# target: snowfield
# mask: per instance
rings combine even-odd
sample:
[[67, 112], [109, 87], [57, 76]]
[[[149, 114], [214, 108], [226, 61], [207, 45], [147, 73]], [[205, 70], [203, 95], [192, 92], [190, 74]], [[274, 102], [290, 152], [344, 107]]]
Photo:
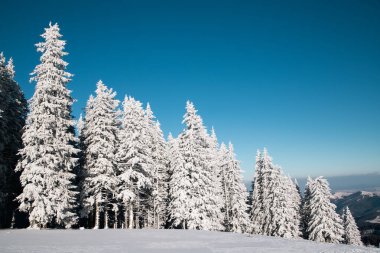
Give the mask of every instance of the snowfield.
[[358, 253], [363, 252], [380, 252], [380, 250], [362, 247], [322, 243], [317, 243], [310, 241], [299, 239], [293, 239], [289, 240], [273, 237], [245, 235], [232, 233], [187, 230], [151, 230], [147, 229], [137, 230], [65, 230], [27, 230], [0, 230], [0, 252], [4, 253], [11, 252], [37, 252], [42, 253], [49, 252], [137, 252], [141, 253], [150, 252], [184, 252], [195, 253], [218, 252], [300, 252], [304, 253], [313, 252], [353, 252]]

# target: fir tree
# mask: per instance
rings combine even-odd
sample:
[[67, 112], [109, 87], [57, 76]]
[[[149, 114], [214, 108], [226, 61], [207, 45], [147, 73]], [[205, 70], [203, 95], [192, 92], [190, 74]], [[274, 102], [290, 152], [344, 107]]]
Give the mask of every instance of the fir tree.
[[[224, 177], [223, 184], [225, 200], [226, 200], [225, 207], [226, 216], [227, 222], [226, 227], [228, 231], [236, 232], [240, 232], [240, 233], [248, 231], [249, 223], [249, 217], [247, 211], [248, 208], [246, 203], [248, 195], [246, 188], [243, 182], [242, 172], [240, 168], [239, 164], [235, 157], [235, 154], [233, 149], [233, 145], [230, 143], [227, 153], [227, 157], [226, 166], [222, 166]], [[222, 145], [221, 150], [227, 149]]]
[[118, 131], [119, 125], [117, 108], [119, 101], [115, 99], [116, 93], [106, 87], [101, 80], [97, 83], [96, 96], [94, 97], [90, 96], [86, 108], [85, 126], [83, 130], [83, 135], [85, 148], [84, 181], [82, 191], [82, 199], [84, 208], [82, 211], [82, 216], [87, 216], [91, 210], [95, 217], [95, 228], [100, 228], [100, 214], [104, 212], [104, 228], [109, 228], [109, 211], [114, 197], [117, 193], [116, 190], [119, 182], [117, 176], [116, 152], [118, 143]]
[[189, 214], [186, 227], [190, 229], [217, 230], [222, 229], [222, 215], [219, 208], [220, 208], [217, 193], [213, 185], [214, 172], [210, 163], [210, 148], [209, 137], [200, 116], [196, 114], [196, 110], [194, 106], [191, 102], [187, 102], [186, 111], [183, 122], [186, 126], [185, 130], [181, 133], [179, 144], [180, 149], [185, 162], [185, 168], [188, 172], [191, 184], [189, 196]]
[[308, 225], [310, 221], [310, 215], [311, 211], [310, 207], [311, 203], [311, 189], [313, 188], [314, 180], [310, 177], [308, 177], [304, 192], [304, 196], [302, 200], [301, 207], [301, 223], [300, 221], [301, 231], [304, 239], [308, 239], [309, 238]]
[[124, 219], [125, 227], [132, 228], [134, 227], [139, 228], [140, 219], [144, 211], [142, 207], [146, 206], [147, 194], [150, 190], [152, 186], [151, 178], [152, 174], [152, 160], [150, 154], [146, 120], [143, 108], [140, 102], [131, 97], [126, 96], [123, 103], [122, 125], [119, 136], [120, 142], [117, 154], [118, 178], [119, 182], [118, 195], [122, 201], [124, 206]]
[[191, 190], [191, 183], [188, 171], [185, 167], [185, 161], [180, 151], [179, 146], [178, 139], [173, 138], [171, 133], [168, 138], [169, 152], [169, 171], [170, 175], [169, 186], [169, 203], [168, 208], [169, 218], [169, 222], [172, 227], [185, 229], [187, 225], [189, 218], [189, 213], [190, 207], [189, 202]]
[[50, 25], [41, 36], [46, 40], [37, 44], [37, 51], [42, 53], [41, 62], [33, 71], [31, 80], [36, 82], [35, 92], [30, 102], [30, 113], [27, 118], [25, 130], [22, 137], [24, 146], [20, 151], [21, 156], [16, 170], [22, 171], [20, 179], [23, 187], [23, 193], [17, 197], [20, 202], [20, 210], [28, 212], [30, 227], [45, 227], [57, 225], [70, 227], [76, 223], [77, 217], [73, 211], [75, 207], [76, 193], [73, 181], [75, 176], [72, 172], [77, 162], [74, 156], [78, 151], [72, 144], [76, 139], [70, 130], [74, 125], [71, 115], [71, 108], [73, 101], [70, 90], [66, 87], [70, 80], [71, 74], [65, 71], [67, 63], [61, 58], [68, 54], [64, 51], [65, 41], [61, 40], [58, 24]]
[[328, 183], [326, 179], [322, 177], [317, 177], [314, 181], [310, 188], [311, 198], [310, 196], [309, 215], [309, 220], [307, 229], [308, 235], [308, 239], [311, 240], [321, 242], [338, 243], [342, 241], [342, 237], [344, 233], [342, 221], [338, 215], [335, 210], [336, 206], [330, 202], [331, 196], [330, 189]]
[[209, 194], [208, 197], [210, 198], [209, 203], [211, 204], [209, 217], [210, 217], [211, 230], [220, 230], [224, 229], [223, 224], [224, 220], [224, 216], [222, 213], [222, 209], [224, 206], [224, 201], [222, 183], [220, 173], [221, 175], [220, 161], [220, 157], [219, 146], [216, 134], [214, 128], [212, 127], [210, 135], [207, 135], [207, 162], [209, 169], [209, 173], [211, 180], [211, 185], [206, 185], [210, 188], [208, 190]]
[[285, 237], [288, 238], [297, 237], [300, 235], [299, 226], [299, 210], [300, 200], [296, 187], [288, 177], [284, 176], [281, 168], [272, 164], [272, 160], [265, 148], [262, 155], [259, 151], [256, 158], [256, 169], [255, 176], [252, 208], [251, 212], [252, 232], [265, 235]]
[[343, 211], [342, 219], [343, 221], [344, 233], [343, 237], [346, 244], [357, 245], [361, 246], [363, 244], [361, 240], [360, 232], [357, 226], [354, 218], [351, 213], [349, 207], [348, 209], [348, 205]]
[[263, 191], [264, 187], [263, 182], [263, 158], [261, 153], [258, 149], [256, 156], [256, 160], [255, 171], [252, 187], [253, 192], [252, 195], [252, 206], [250, 214], [251, 227], [252, 233], [257, 234], [262, 234], [263, 230], [264, 217], [263, 206]]
[[19, 173], [14, 171], [18, 158], [18, 150], [22, 147], [21, 132], [25, 122], [27, 107], [27, 103], [21, 90], [18, 84], [14, 79], [15, 72], [12, 57], [5, 66], [5, 58], [1, 52], [0, 55], [0, 218], [0, 227], [9, 227], [14, 216], [17, 207], [14, 201], [15, 197], [21, 193], [21, 186], [19, 180]]
[[155, 117], [148, 102], [146, 110], [147, 129], [150, 154], [152, 161], [152, 190], [150, 198], [151, 198], [152, 209], [150, 213], [152, 217], [149, 218], [150, 226], [153, 226], [155, 228], [162, 228], [164, 224], [167, 219], [167, 211], [168, 179], [168, 166], [167, 149], [166, 144], [159, 122], [155, 122]]

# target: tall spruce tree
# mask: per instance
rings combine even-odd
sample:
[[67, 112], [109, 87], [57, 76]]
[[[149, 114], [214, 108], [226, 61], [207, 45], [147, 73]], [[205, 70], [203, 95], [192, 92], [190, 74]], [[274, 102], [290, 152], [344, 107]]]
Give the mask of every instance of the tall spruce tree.
[[185, 167], [185, 161], [180, 150], [179, 146], [178, 139], [173, 138], [170, 133], [168, 138], [169, 152], [169, 172], [170, 176], [169, 183], [169, 194], [168, 198], [169, 202], [168, 207], [168, 219], [170, 227], [175, 228], [179, 228], [186, 229], [188, 224], [190, 207], [189, 202], [191, 190], [191, 183], [188, 171]]
[[122, 200], [124, 207], [124, 221], [125, 227], [131, 228], [136, 227], [140, 227], [140, 221], [144, 218], [147, 210], [143, 209], [150, 203], [146, 203], [152, 188], [152, 160], [149, 145], [146, 120], [144, 111], [140, 102], [131, 97], [126, 96], [123, 103], [122, 124], [119, 136], [120, 144], [116, 155], [117, 159], [119, 185], [118, 186], [118, 197]]
[[228, 153], [222, 156], [223, 160], [226, 159], [224, 165], [221, 169], [223, 170], [223, 186], [225, 203], [226, 223], [226, 227], [227, 231], [238, 232], [240, 233], [248, 231], [249, 225], [249, 217], [247, 211], [248, 207], [246, 202], [248, 197], [248, 193], [245, 186], [243, 182], [242, 172], [240, 168], [239, 164], [235, 157], [235, 154], [233, 149], [233, 145], [229, 143], [228, 151], [224, 144], [221, 145], [221, 153]]
[[100, 228], [100, 215], [104, 213], [104, 228], [109, 228], [109, 211], [112, 210], [111, 204], [117, 194], [116, 190], [119, 182], [117, 176], [116, 152], [118, 143], [118, 132], [119, 124], [117, 107], [119, 103], [115, 98], [116, 94], [113, 90], [106, 87], [101, 80], [97, 83], [96, 96], [94, 97], [90, 96], [89, 100], [86, 107], [85, 126], [83, 130], [83, 134], [85, 149], [84, 180], [82, 190], [82, 198], [84, 209], [81, 214], [86, 216], [91, 212], [95, 217], [95, 221], [94, 228]]
[[294, 184], [288, 177], [284, 176], [280, 167], [273, 165], [272, 160], [265, 148], [263, 153], [258, 152], [256, 159], [256, 171], [253, 185], [254, 189], [252, 203], [251, 216], [252, 232], [265, 235], [285, 237], [288, 238], [297, 237], [300, 235], [299, 226], [299, 209], [300, 201], [299, 196], [296, 195], [297, 190]]
[[14, 79], [15, 72], [12, 59], [11, 57], [6, 65], [5, 57], [0, 52], [0, 228], [9, 227], [16, 211], [17, 205], [14, 201], [15, 197], [21, 193], [21, 186], [19, 180], [19, 173], [14, 171], [18, 158], [17, 152], [22, 146], [21, 134], [25, 121], [27, 110], [27, 102], [18, 84]]
[[77, 222], [77, 216], [73, 211], [76, 205], [76, 192], [73, 183], [74, 178], [73, 169], [76, 165], [77, 160], [74, 156], [78, 151], [73, 145], [75, 138], [71, 130], [74, 125], [71, 115], [71, 107], [73, 102], [71, 91], [67, 89], [67, 84], [70, 80], [71, 74], [65, 71], [67, 64], [62, 58], [67, 54], [64, 49], [66, 43], [61, 39], [58, 24], [50, 25], [41, 36], [45, 41], [37, 44], [37, 51], [42, 53], [41, 62], [33, 71], [31, 80], [36, 82], [35, 92], [30, 102], [30, 113], [27, 118], [25, 130], [22, 136], [24, 148], [20, 150], [21, 157], [17, 166], [17, 170], [22, 172], [20, 178], [24, 190], [18, 197], [20, 204], [20, 210], [29, 212], [29, 220], [31, 228], [60, 226], [71, 227]]
[[219, 208], [219, 203], [217, 193], [213, 185], [212, 186], [214, 177], [212, 167], [210, 163], [210, 145], [209, 140], [210, 136], [208, 135], [201, 118], [196, 112], [197, 112], [193, 104], [188, 101], [186, 107], [186, 111], [183, 122], [186, 126], [186, 127], [179, 137], [179, 147], [183, 157], [190, 182], [191, 187], [190, 188], [188, 203], [189, 211], [188, 219], [186, 222], [185, 227], [189, 229], [214, 230], [222, 229], [222, 215]]
[[252, 205], [250, 214], [251, 228], [251, 232], [255, 234], [262, 234], [263, 232], [264, 215], [263, 208], [263, 190], [265, 186], [263, 184], [263, 157], [259, 149], [256, 156], [255, 172], [252, 185], [252, 191], [253, 189], [252, 198]]
[[310, 186], [310, 203], [308, 209], [310, 213], [308, 214], [309, 218], [309, 221], [307, 225], [308, 239], [313, 241], [335, 243], [339, 243], [343, 240], [342, 235], [343, 237], [344, 232], [341, 219], [335, 210], [336, 206], [330, 202], [331, 196], [329, 185], [326, 179], [322, 177], [317, 177], [314, 181]]
[[151, 217], [149, 217], [149, 226], [156, 228], [161, 228], [164, 226], [167, 219], [167, 214], [168, 182], [169, 178], [168, 171], [167, 142], [166, 144], [159, 122], [155, 121], [155, 117], [148, 102], [145, 113], [146, 117], [148, 138], [148, 144], [152, 161], [152, 190], [150, 198], [151, 205], [152, 207], [149, 213]]
[[210, 222], [211, 225], [210, 230], [221, 230], [225, 229], [223, 225], [224, 221], [224, 216], [222, 212], [224, 205], [223, 191], [221, 177], [220, 178], [221, 169], [219, 165], [220, 161], [220, 157], [219, 146], [216, 134], [214, 128], [212, 127], [210, 135], [207, 135], [207, 163], [209, 168], [209, 172], [212, 184], [211, 185], [207, 185], [209, 194], [208, 197], [211, 200], [207, 201], [211, 204], [209, 212]]
[[344, 230], [344, 234], [343, 236], [345, 244], [358, 245], [360, 246], [363, 245], [361, 238], [360, 232], [357, 226], [354, 218], [351, 213], [347, 205], [346, 208], [344, 208], [342, 217]]

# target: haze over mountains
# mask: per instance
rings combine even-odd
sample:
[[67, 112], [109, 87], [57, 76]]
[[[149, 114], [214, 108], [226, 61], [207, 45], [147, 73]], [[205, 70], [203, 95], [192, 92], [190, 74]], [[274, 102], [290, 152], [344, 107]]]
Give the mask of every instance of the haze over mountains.
[[[360, 174], [351, 175], [333, 176], [325, 176], [330, 184], [330, 186], [332, 193], [339, 192], [348, 192], [353, 193], [359, 191], [366, 191], [373, 192], [380, 191], [380, 173], [376, 173]], [[307, 177], [302, 177], [300, 178], [296, 178], [300, 187], [302, 193], [304, 189], [306, 183]], [[251, 179], [245, 181], [248, 190], [252, 191]]]

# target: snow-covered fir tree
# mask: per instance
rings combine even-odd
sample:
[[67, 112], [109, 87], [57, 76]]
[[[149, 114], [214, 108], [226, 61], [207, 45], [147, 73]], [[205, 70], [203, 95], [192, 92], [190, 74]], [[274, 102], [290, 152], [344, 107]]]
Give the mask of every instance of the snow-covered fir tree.
[[343, 238], [344, 232], [341, 219], [335, 210], [336, 206], [330, 202], [331, 196], [329, 185], [326, 179], [322, 177], [317, 177], [309, 187], [310, 191], [310, 200], [308, 205], [309, 215], [308, 213], [309, 220], [307, 225], [308, 239], [311, 240], [321, 242], [338, 243], [342, 242]]
[[293, 182], [289, 176], [283, 176], [282, 179], [285, 198], [285, 213], [283, 216], [284, 220], [283, 221], [283, 233], [279, 233], [279, 236], [286, 238], [299, 238], [302, 234], [300, 228], [300, 221], [301, 217], [300, 215], [301, 201], [301, 197], [297, 189], [297, 185]]
[[[277, 168], [276, 169], [272, 163], [272, 159], [269, 155], [265, 148], [262, 154], [258, 152], [256, 159], [256, 165], [255, 180], [253, 184], [254, 188], [251, 218], [252, 226], [252, 232], [265, 235], [274, 235], [275, 222], [272, 223], [273, 217], [272, 213], [273, 207], [272, 209], [273, 202], [278, 200], [274, 197], [279, 195], [273, 192], [275, 187], [279, 184], [278, 179], [279, 172]], [[255, 189], [257, 191], [255, 194]]]
[[207, 164], [209, 165], [210, 175], [211, 180], [213, 183], [207, 187], [209, 187], [208, 191], [210, 194], [209, 198], [211, 199], [210, 203], [214, 206], [214, 210], [210, 210], [210, 222], [212, 225], [212, 230], [219, 230], [223, 229], [224, 217], [222, 210], [225, 204], [224, 203], [222, 183], [220, 173], [221, 175], [220, 162], [220, 157], [219, 146], [217, 138], [216, 133], [213, 127], [212, 127], [210, 135], [207, 135], [207, 157], [208, 159]]
[[185, 161], [180, 151], [179, 146], [178, 139], [173, 138], [170, 133], [168, 138], [169, 152], [169, 172], [170, 176], [169, 185], [169, 194], [168, 201], [169, 199], [168, 210], [169, 220], [170, 227], [186, 229], [187, 222], [189, 219], [189, 213], [190, 207], [189, 202], [191, 190], [191, 182], [188, 171], [185, 167]]
[[344, 230], [344, 236], [343, 234], [344, 241], [346, 244], [357, 245], [363, 245], [361, 238], [360, 232], [357, 226], [354, 218], [351, 213], [347, 205], [346, 208], [344, 208], [342, 217]]
[[309, 239], [308, 226], [310, 220], [310, 216], [311, 210], [310, 211], [311, 199], [311, 190], [313, 187], [314, 181], [311, 177], [307, 177], [307, 182], [305, 186], [304, 195], [301, 201], [301, 217], [300, 224], [302, 235], [304, 239]]
[[216, 230], [222, 229], [222, 215], [220, 209], [220, 203], [217, 194], [213, 185], [215, 175], [211, 175], [214, 172], [210, 163], [210, 147], [209, 136], [204, 126], [201, 117], [196, 112], [194, 105], [188, 101], [186, 107], [186, 111], [183, 122], [186, 127], [179, 137], [179, 147], [184, 160], [184, 166], [187, 171], [190, 182], [188, 205], [189, 211], [188, 218], [185, 222], [185, 227], [189, 229]]
[[264, 215], [263, 208], [263, 198], [264, 198], [263, 194], [264, 190], [263, 179], [263, 157], [259, 149], [256, 155], [255, 173], [252, 185], [253, 194], [252, 192], [252, 205], [250, 215], [250, 220], [251, 224], [250, 227], [252, 233], [257, 234], [262, 234], [263, 232]]
[[15, 72], [12, 58], [9, 59], [7, 65], [3, 53], [0, 53], [0, 228], [9, 227], [17, 207], [17, 203], [13, 201], [17, 195], [21, 194], [21, 187], [19, 181], [19, 173], [14, 172], [18, 157], [17, 153], [22, 146], [21, 131], [25, 123], [27, 108], [27, 103], [21, 90], [18, 84], [14, 79]]
[[150, 154], [152, 161], [152, 192], [149, 200], [152, 207], [149, 213], [148, 220], [148, 226], [156, 228], [162, 228], [165, 224], [167, 217], [168, 179], [169, 181], [168, 169], [167, 144], [164, 138], [159, 122], [155, 121], [155, 117], [148, 102], [146, 109], [146, 116], [148, 140], [149, 150], [150, 148]]
[[123, 103], [122, 124], [119, 136], [120, 142], [116, 156], [117, 157], [118, 177], [119, 184], [118, 187], [118, 196], [122, 201], [124, 208], [124, 226], [130, 228], [139, 228], [141, 220], [146, 216], [146, 208], [149, 203], [145, 203], [148, 199], [148, 195], [151, 191], [152, 185], [151, 179], [152, 175], [152, 163], [151, 151], [149, 148], [149, 141], [147, 130], [146, 118], [145, 113], [140, 102], [131, 97], [126, 96]]
[[76, 205], [76, 194], [75, 187], [72, 183], [74, 179], [73, 169], [76, 165], [75, 154], [79, 151], [71, 144], [76, 140], [71, 130], [74, 125], [71, 115], [71, 107], [73, 102], [71, 91], [67, 89], [67, 84], [70, 80], [71, 74], [65, 71], [67, 64], [62, 58], [67, 54], [64, 49], [66, 43], [62, 40], [58, 24], [50, 24], [42, 36], [45, 41], [37, 44], [37, 51], [42, 53], [41, 62], [33, 71], [31, 80], [36, 82], [35, 92], [30, 102], [30, 113], [27, 118], [25, 130], [22, 137], [24, 148], [19, 151], [21, 156], [16, 170], [22, 171], [20, 179], [24, 190], [18, 197], [20, 204], [20, 210], [28, 212], [29, 216], [30, 227], [36, 228], [41, 227], [53, 227], [57, 225], [66, 227], [70, 227], [77, 222], [77, 216], [73, 211]]
[[247, 211], [248, 207], [246, 202], [248, 197], [248, 193], [245, 186], [243, 182], [242, 172], [240, 168], [239, 164], [235, 157], [235, 154], [233, 148], [233, 146], [230, 142], [228, 150], [224, 143], [222, 143], [220, 148], [221, 158], [222, 181], [222, 185], [224, 201], [225, 226], [227, 231], [238, 232], [244, 232], [248, 231], [249, 225], [249, 217]]
[[273, 205], [273, 212], [275, 214], [277, 221], [277, 227], [275, 230], [275, 235], [280, 236], [286, 238], [296, 238], [301, 236], [300, 225], [300, 212], [301, 198], [293, 181], [287, 176], [280, 174], [280, 185], [277, 189], [278, 193], [277, 200], [278, 198], [277, 204], [278, 208], [275, 208], [275, 205]]
[[116, 153], [118, 142], [118, 132], [119, 124], [117, 107], [119, 103], [115, 98], [116, 94], [113, 90], [106, 87], [101, 80], [97, 83], [96, 96], [94, 97], [90, 96], [86, 108], [85, 125], [82, 131], [85, 148], [84, 179], [81, 197], [83, 204], [82, 216], [86, 216], [90, 213], [95, 216], [95, 221], [94, 228], [100, 228], [100, 215], [104, 213], [104, 228], [109, 228], [109, 213], [116, 194], [118, 185]]
[[263, 153], [258, 152], [256, 159], [256, 171], [253, 185], [254, 189], [252, 201], [251, 218], [252, 232], [265, 235], [285, 237], [288, 238], [297, 237], [300, 235], [299, 224], [299, 212], [300, 198], [296, 194], [297, 190], [290, 178], [284, 176], [280, 167], [273, 165], [272, 160], [265, 148]]

